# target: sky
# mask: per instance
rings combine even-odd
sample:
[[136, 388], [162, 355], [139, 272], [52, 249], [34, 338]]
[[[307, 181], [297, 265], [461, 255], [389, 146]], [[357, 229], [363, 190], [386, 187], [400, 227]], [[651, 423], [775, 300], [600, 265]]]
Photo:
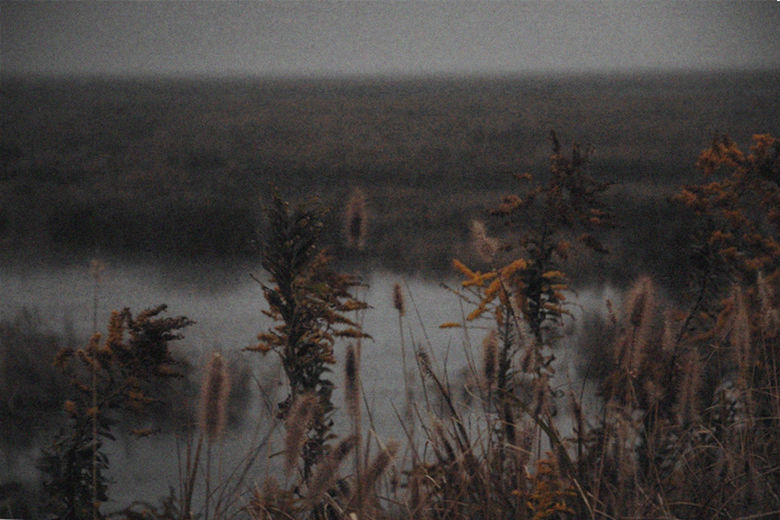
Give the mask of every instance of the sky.
[[0, 1], [0, 74], [239, 75], [280, 76], [435, 74], [508, 74], [530, 72], [620, 71], [642, 69], [780, 68], [780, 0], [669, 2], [631, 0], [516, 2], [478, 1], [210, 1]]

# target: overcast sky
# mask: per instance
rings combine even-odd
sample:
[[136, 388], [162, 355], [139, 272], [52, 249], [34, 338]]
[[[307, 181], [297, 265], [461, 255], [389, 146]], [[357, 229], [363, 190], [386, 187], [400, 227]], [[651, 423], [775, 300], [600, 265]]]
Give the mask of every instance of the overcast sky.
[[0, 0], [0, 44], [2, 73], [216, 74], [289, 75], [462, 73], [513, 73], [531, 71], [557, 71], [651, 69], [780, 68], [780, 2], [773, 0], [706, 2], [598, 1], [594, 2], [370, 1], [130, 2], [120, 1], [44, 2]]

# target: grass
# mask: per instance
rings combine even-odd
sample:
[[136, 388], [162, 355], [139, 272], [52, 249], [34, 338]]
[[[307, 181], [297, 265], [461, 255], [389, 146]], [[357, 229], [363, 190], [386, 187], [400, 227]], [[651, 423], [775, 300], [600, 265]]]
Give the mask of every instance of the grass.
[[[236, 255], [249, 228], [262, 230], [263, 264], [274, 278], [261, 287], [274, 325], [260, 335], [256, 351], [278, 353], [285, 376], [256, 384], [266, 406], [258, 421], [258, 439], [234, 467], [225, 467], [225, 422], [230, 414], [224, 361], [211, 362], [201, 398], [201, 432], [186, 428], [179, 484], [159, 504], [137, 503], [115, 513], [85, 501], [89, 516], [149, 519], [360, 519], [767, 518], [780, 514], [780, 464], [776, 440], [780, 431], [780, 274], [777, 269], [777, 141], [760, 137], [748, 158], [725, 138], [701, 155], [703, 167], [725, 166], [710, 183], [685, 188], [683, 204], [647, 202], [643, 196], [673, 193], [642, 172], [610, 197], [618, 227], [600, 238], [616, 258], [603, 261], [565, 236], [583, 216], [607, 216], [577, 202], [577, 188], [600, 190], [580, 178], [579, 162], [553, 151], [551, 174], [542, 173], [536, 197], [543, 209], [514, 228], [468, 226], [478, 209], [498, 205], [498, 180], [479, 182], [490, 171], [502, 176], [546, 157], [537, 148], [508, 146], [538, 124], [533, 114], [572, 120], [569, 133], [591, 131], [617, 163], [591, 161], [589, 173], [610, 164], [650, 166], [670, 162], [701, 136], [681, 126], [692, 110], [714, 120], [735, 107], [714, 108], [696, 94], [702, 78], [679, 75], [628, 80], [590, 78], [479, 82], [304, 84], [234, 82], [223, 92], [210, 83], [105, 83], [107, 106], [54, 103], [60, 124], [75, 134], [52, 132], [43, 152], [33, 152], [29, 133], [16, 133], [4, 144], [5, 172], [4, 240], [21, 248], [33, 228], [71, 248], [74, 242], [132, 251], [150, 229], [169, 229], [155, 245], [170, 254]], [[453, 261], [465, 280], [451, 291], [463, 301], [463, 318], [453, 317], [467, 359], [461, 377], [436, 355], [437, 346], [412, 335], [413, 313], [398, 302], [398, 356], [404, 365], [404, 402], [397, 415], [405, 440], [388, 440], [378, 430], [364, 391], [360, 359], [362, 332], [359, 279], [333, 272], [321, 251], [328, 247], [352, 266], [395, 260], [400, 269]], [[610, 303], [607, 317], [591, 322], [578, 348], [593, 367], [585, 381], [569, 382], [558, 373], [560, 349], [576, 343], [564, 326], [568, 281], [602, 279], [624, 284], [623, 301]], [[284, 171], [328, 200], [354, 200], [352, 216], [289, 209], [275, 197], [267, 227], [255, 222], [234, 228], [236, 221], [251, 220], [259, 193], [240, 173], [261, 160], [270, 179]], [[84, 176], [32, 170], [59, 154], [72, 154], [64, 163], [74, 164], [92, 137], [108, 163], [126, 167], [139, 142], [184, 143], [165, 156], [155, 148], [113, 186], [93, 163]], [[47, 342], [24, 315], [2, 328], [4, 370], [49, 374], [17, 346]], [[66, 203], [27, 221], [20, 202], [27, 195]], [[161, 111], [152, 128], [119, 115], [142, 101]], [[11, 82], [11, 100], [63, 95], [61, 83], [39, 84], [24, 94]], [[97, 374], [96, 358], [111, 368], [112, 343], [78, 350]], [[100, 396], [129, 384], [131, 404], [140, 399], [135, 379], [102, 377]], [[330, 377], [337, 337], [348, 340], [343, 381]], [[22, 117], [13, 102], [16, 116], [3, 123], [32, 133], [48, 112]], [[106, 133], [96, 136], [67, 117], [95, 121], [114, 113]], [[751, 76], [754, 99], [771, 99], [769, 75]], [[139, 326], [125, 310], [132, 333], [124, 350], [132, 362]], [[16, 514], [18, 489], [8, 484], [7, 515]], [[690, 260], [679, 255], [692, 236], [701, 238]], [[746, 80], [713, 76], [717, 91]], [[55, 180], [67, 188], [43, 195], [36, 189]], [[51, 407], [59, 401], [58, 389], [42, 388]], [[263, 145], [253, 155], [237, 145], [242, 140]], [[344, 404], [332, 400], [336, 384], [345, 389]], [[172, 92], [194, 104], [169, 106]], [[637, 119], [611, 117], [628, 106]], [[195, 410], [197, 398], [190, 392], [182, 407]], [[144, 182], [161, 195], [144, 200]], [[4, 403], [14, 404], [12, 387], [4, 386]], [[605, 126], [590, 121], [595, 114], [616, 122]], [[225, 199], [209, 202], [210, 189], [219, 189]], [[649, 118], [661, 103], [667, 120]], [[615, 136], [630, 131], [636, 136], [630, 145]], [[674, 88], [675, 95], [654, 94], [657, 87]], [[518, 103], [525, 95], [536, 102], [532, 109]], [[595, 239], [581, 241], [596, 251], [602, 247]], [[473, 248], [472, 235], [491, 247]], [[22, 406], [34, 406], [31, 387]], [[644, 267], [651, 274], [628, 283]], [[506, 239], [515, 240], [515, 248], [499, 247]], [[514, 217], [505, 200], [504, 220]], [[201, 222], [196, 215], [214, 205]]]

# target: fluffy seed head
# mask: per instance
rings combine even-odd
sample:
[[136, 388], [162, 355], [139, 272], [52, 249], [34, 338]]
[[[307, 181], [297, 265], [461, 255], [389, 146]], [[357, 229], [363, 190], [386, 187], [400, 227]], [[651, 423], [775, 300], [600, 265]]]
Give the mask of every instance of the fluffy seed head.
[[400, 444], [396, 441], [389, 441], [385, 449], [382, 450], [374, 459], [368, 467], [364, 477], [364, 489], [372, 489], [378, 480], [390, 464], [399, 448]]
[[104, 262], [98, 258], [93, 258], [90, 262], [89, 266], [90, 274], [93, 278], [96, 283], [100, 283], [102, 281], [102, 277], [106, 267]]
[[664, 327], [661, 345], [664, 352], [670, 352], [674, 349], [676, 341], [676, 336], [675, 327], [671, 315], [671, 314], [668, 310], [664, 315]]
[[484, 378], [483, 385], [485, 393], [489, 392], [495, 383], [497, 369], [498, 349], [498, 340], [495, 330], [491, 330], [483, 341], [483, 374]]
[[530, 409], [533, 410], [532, 415], [534, 417], [545, 416], [549, 414], [550, 406], [549, 376], [547, 374], [543, 374], [535, 379], [533, 383], [533, 389], [531, 405]]
[[434, 376], [433, 370], [432, 368], [430, 359], [428, 355], [424, 350], [420, 349], [417, 353], [417, 358], [421, 371], [424, 376], [430, 377]]
[[307, 495], [307, 499], [313, 506], [322, 495], [332, 488], [337, 479], [337, 471], [342, 462], [352, 450], [356, 447], [358, 440], [357, 436], [353, 435], [342, 440], [328, 455], [318, 467], [318, 471], [314, 475], [309, 483], [309, 489]]
[[286, 432], [285, 443], [285, 470], [288, 474], [295, 466], [298, 456], [303, 448], [308, 430], [314, 416], [318, 401], [317, 395], [310, 393], [306, 393], [298, 396], [290, 408], [285, 421]]
[[695, 349], [687, 352], [683, 355], [681, 362], [681, 378], [678, 398], [677, 409], [678, 413], [683, 424], [689, 424], [697, 418], [699, 411], [699, 400], [698, 396], [702, 381], [701, 366], [701, 360], [697, 351]]
[[473, 246], [478, 254], [481, 260], [486, 263], [491, 263], [493, 260], [499, 247], [498, 240], [488, 236], [484, 223], [478, 220], [472, 220], [470, 224], [470, 229]]
[[734, 308], [732, 321], [731, 342], [736, 362], [739, 369], [740, 382], [746, 384], [750, 370], [752, 369], [752, 356], [750, 322], [746, 300], [744, 294], [740, 287], [735, 286], [732, 291], [733, 304]]
[[354, 420], [359, 421], [360, 412], [359, 395], [359, 386], [360, 382], [359, 375], [359, 362], [354, 345], [350, 344], [347, 348], [345, 362], [345, 396], [347, 411]]
[[396, 282], [393, 287], [393, 303], [394, 307], [398, 312], [401, 316], [405, 315], [405, 301], [401, 286]]
[[760, 315], [762, 328], [770, 335], [774, 336], [777, 332], [780, 325], [780, 310], [774, 304], [774, 291], [770, 284], [763, 273], [759, 272], [757, 278], [757, 284], [760, 308]]
[[367, 234], [368, 224], [366, 205], [366, 198], [364, 192], [359, 188], [354, 188], [346, 205], [345, 218], [346, 237], [348, 246], [360, 250], [364, 249]]
[[627, 338], [624, 338], [625, 342], [619, 342], [624, 344], [617, 353], [618, 360], [626, 370], [635, 371], [639, 368], [651, 331], [652, 317], [655, 305], [655, 291], [650, 277], [641, 277], [628, 293], [624, 309], [627, 325], [629, 329]]
[[230, 378], [224, 358], [218, 353], [214, 353], [207, 365], [203, 384], [201, 388], [199, 417], [201, 430], [206, 436], [208, 442], [213, 442], [221, 437], [224, 431], [227, 413], [227, 403], [230, 390]]

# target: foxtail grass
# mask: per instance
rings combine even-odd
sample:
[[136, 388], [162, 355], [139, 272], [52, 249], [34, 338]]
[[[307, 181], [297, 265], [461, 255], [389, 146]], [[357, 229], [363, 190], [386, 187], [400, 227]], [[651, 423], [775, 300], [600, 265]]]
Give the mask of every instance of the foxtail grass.
[[682, 424], [690, 424], [699, 418], [700, 404], [699, 394], [702, 383], [702, 366], [701, 359], [698, 353], [695, 349], [691, 349], [682, 356], [681, 361], [681, 377], [677, 402], [677, 412], [681, 420]]
[[472, 220], [470, 224], [470, 230], [472, 246], [477, 253], [480, 260], [486, 264], [491, 264], [495, 258], [497, 252], [499, 248], [499, 244], [497, 239], [488, 236], [487, 230], [485, 225], [482, 221], [476, 220]]
[[[205, 480], [206, 484], [205, 513], [204, 519], [209, 519], [211, 492], [211, 471], [212, 445], [220, 440], [224, 433], [227, 414], [227, 403], [230, 390], [230, 379], [226, 364], [221, 354], [214, 352], [206, 367], [203, 385], [201, 389], [199, 413], [200, 428], [207, 441], [206, 471]], [[217, 474], [221, 473], [221, 468], [218, 468]]]
[[359, 360], [357, 356], [356, 347], [350, 344], [347, 349], [345, 359], [345, 399], [347, 411], [353, 421], [360, 422], [360, 373]]
[[206, 367], [204, 379], [201, 389], [199, 412], [200, 427], [208, 442], [212, 443], [219, 440], [225, 431], [228, 399], [230, 393], [231, 381], [226, 363], [222, 355], [214, 352]]
[[395, 283], [393, 287], [393, 305], [396, 310], [400, 316], [404, 316], [406, 312], [406, 305], [404, 295], [400, 284]]
[[311, 393], [306, 393], [298, 396], [293, 403], [286, 417], [285, 422], [286, 431], [284, 456], [285, 470], [288, 476], [296, 465], [299, 455], [302, 451], [307, 439], [307, 433], [310, 425], [314, 417], [318, 403], [318, 399], [316, 395]]
[[329, 491], [334, 485], [338, 479], [338, 470], [344, 460], [355, 448], [359, 442], [359, 437], [352, 435], [341, 440], [322, 461], [313, 475], [309, 483], [306, 498], [310, 506], [315, 506], [319, 501], [323, 494]]
[[496, 379], [498, 367], [498, 339], [495, 330], [491, 329], [485, 337], [483, 341], [482, 355], [483, 373], [482, 383], [483, 391], [488, 396], [496, 384]]
[[636, 372], [640, 367], [648, 342], [651, 331], [655, 300], [655, 291], [652, 281], [649, 277], [642, 277], [634, 285], [628, 293], [624, 307], [624, 314], [628, 330], [623, 341], [619, 343], [616, 353], [617, 360], [623, 367], [626, 372]]
[[362, 189], [358, 188], [354, 188], [347, 202], [345, 210], [345, 234], [348, 247], [360, 250], [365, 248], [368, 229], [368, 218], [366, 197]]
[[379, 480], [386, 471], [392, 462], [400, 446], [398, 442], [394, 441], [390, 441], [374, 458], [366, 468], [356, 485], [354, 494], [351, 501], [355, 506], [358, 518], [365, 518], [373, 516], [372, 512], [369, 508], [374, 505], [369, 503], [369, 499], [375, 496], [375, 489]]

